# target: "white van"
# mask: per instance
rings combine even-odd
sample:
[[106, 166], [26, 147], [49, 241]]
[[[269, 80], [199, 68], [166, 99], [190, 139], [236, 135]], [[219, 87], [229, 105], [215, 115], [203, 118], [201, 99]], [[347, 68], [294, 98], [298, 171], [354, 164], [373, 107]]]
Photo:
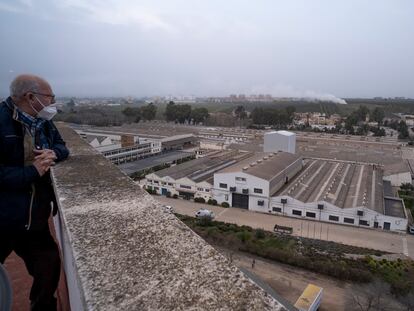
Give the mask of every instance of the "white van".
[[214, 219], [215, 216], [213, 212], [207, 209], [201, 208], [203, 209], [198, 210], [195, 215], [196, 218], [209, 218]]

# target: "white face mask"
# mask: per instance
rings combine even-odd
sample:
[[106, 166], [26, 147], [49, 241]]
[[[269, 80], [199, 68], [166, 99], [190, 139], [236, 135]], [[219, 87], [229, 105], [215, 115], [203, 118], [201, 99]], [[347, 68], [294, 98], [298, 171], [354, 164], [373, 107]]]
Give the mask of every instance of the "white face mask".
[[44, 106], [42, 102], [35, 96], [36, 100], [43, 106], [43, 109], [39, 111], [38, 111], [31, 105], [33, 110], [37, 113], [37, 117], [43, 119], [47, 120], [51, 120], [57, 113], [57, 109], [55, 105], [55, 104], [50, 105], [48, 106]]

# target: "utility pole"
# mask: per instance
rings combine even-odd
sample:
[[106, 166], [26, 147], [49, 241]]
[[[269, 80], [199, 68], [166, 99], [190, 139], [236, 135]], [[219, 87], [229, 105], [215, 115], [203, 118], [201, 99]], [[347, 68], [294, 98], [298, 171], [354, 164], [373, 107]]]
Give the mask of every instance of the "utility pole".
[[322, 223], [320, 223], [320, 240], [322, 240]]
[[315, 240], [316, 236], [316, 222], [314, 222], [314, 235], [313, 237]]

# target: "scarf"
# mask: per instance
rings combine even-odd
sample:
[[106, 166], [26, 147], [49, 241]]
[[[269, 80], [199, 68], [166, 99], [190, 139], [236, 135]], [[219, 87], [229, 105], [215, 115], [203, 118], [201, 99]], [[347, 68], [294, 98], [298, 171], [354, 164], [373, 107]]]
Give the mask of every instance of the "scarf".
[[44, 126], [47, 121], [43, 119], [33, 117], [26, 113], [16, 106], [11, 97], [8, 97], [5, 102], [7, 106], [12, 112], [12, 118], [23, 125], [25, 130], [33, 137], [35, 146], [41, 149], [49, 149], [49, 141], [46, 135], [45, 136]]

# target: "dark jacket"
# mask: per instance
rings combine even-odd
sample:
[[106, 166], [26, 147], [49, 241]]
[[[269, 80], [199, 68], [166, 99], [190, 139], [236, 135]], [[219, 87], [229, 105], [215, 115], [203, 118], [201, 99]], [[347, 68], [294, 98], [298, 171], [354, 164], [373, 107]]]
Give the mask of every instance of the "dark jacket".
[[[31, 230], [40, 230], [47, 226], [47, 222], [51, 211], [51, 206], [50, 202], [54, 201], [54, 193], [49, 172], [41, 177], [33, 165], [28, 166], [24, 166], [24, 136], [23, 125], [12, 118], [12, 111], [3, 101], [0, 105], [0, 231], [17, 231], [30, 229]], [[56, 127], [51, 121], [47, 121], [44, 125], [44, 132], [49, 142], [50, 148], [55, 151], [57, 158], [56, 162], [61, 161], [68, 157], [69, 152]], [[33, 183], [35, 187], [35, 192], [34, 201], [30, 213], [30, 203]]]

